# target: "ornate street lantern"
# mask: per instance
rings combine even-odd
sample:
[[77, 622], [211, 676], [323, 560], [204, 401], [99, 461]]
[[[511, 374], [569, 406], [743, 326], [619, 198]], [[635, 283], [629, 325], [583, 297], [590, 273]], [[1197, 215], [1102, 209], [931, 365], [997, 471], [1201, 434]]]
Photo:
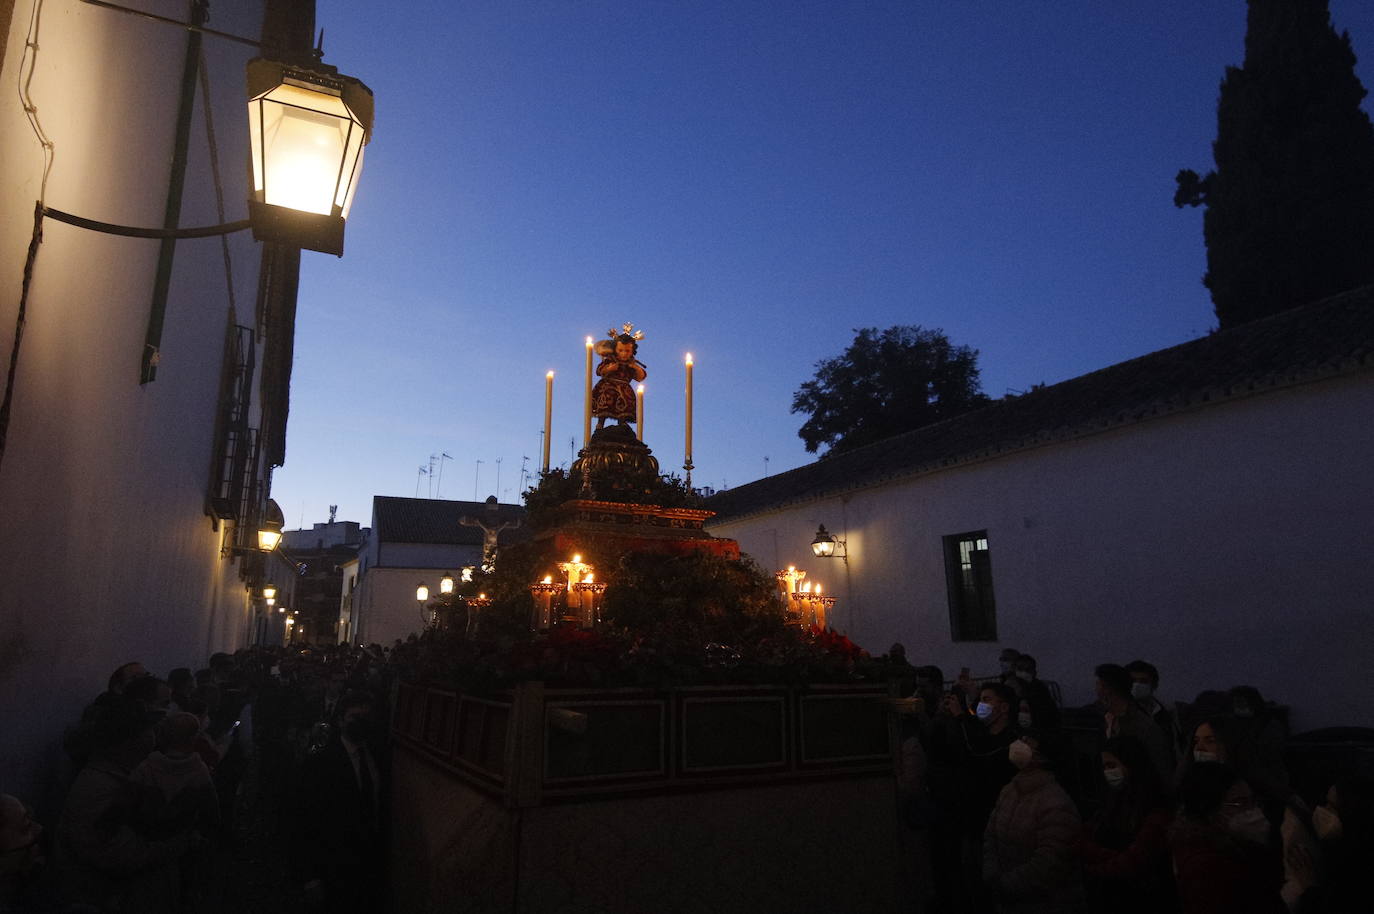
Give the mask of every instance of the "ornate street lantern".
[[836, 546], [836, 538], [828, 532], [823, 524], [821, 524], [811, 545], [813, 553], [816, 557], [833, 557]]
[[370, 139], [373, 120], [373, 93], [362, 82], [318, 61], [301, 65], [256, 58], [249, 62], [247, 70], [253, 190], [248, 204], [255, 238], [342, 256], [345, 221], [353, 201], [365, 146]]
[[282, 537], [282, 530], [284, 526], [284, 516], [276, 502], [272, 499], [268, 499], [258, 531], [258, 547], [260, 551], [271, 552], [276, 549]]
[[262, 595], [267, 601], [274, 601], [277, 594], [277, 588], [274, 584], [270, 583], [263, 586], [262, 591]]
[[426, 603], [429, 599], [429, 589], [426, 583], [421, 582], [416, 589], [416, 601], [422, 603]]
[[447, 595], [452, 594], [454, 589], [454, 576], [450, 573], [445, 573], [440, 582], [440, 595]]

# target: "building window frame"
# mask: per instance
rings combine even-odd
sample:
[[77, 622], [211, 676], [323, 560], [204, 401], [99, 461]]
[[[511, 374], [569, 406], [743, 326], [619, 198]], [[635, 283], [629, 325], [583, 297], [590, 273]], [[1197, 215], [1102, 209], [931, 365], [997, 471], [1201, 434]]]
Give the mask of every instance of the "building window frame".
[[951, 639], [956, 642], [967, 641], [997, 641], [996, 610], [988, 535], [986, 530], [975, 530], [942, 537], [950, 618]]

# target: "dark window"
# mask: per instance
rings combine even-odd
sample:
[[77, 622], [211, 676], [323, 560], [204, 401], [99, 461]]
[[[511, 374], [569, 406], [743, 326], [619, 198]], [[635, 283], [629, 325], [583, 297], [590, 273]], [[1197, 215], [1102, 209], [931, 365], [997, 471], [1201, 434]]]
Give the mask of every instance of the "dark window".
[[995, 609], [989, 547], [986, 530], [943, 537], [944, 546], [952, 639], [956, 641], [997, 641]]

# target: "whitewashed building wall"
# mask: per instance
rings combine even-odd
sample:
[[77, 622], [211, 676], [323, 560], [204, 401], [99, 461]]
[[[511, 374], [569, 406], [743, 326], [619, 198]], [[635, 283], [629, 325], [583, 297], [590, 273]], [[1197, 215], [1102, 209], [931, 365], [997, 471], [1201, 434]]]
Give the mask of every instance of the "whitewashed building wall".
[[[1374, 693], [1358, 687], [1359, 669], [1374, 644], [1374, 484], [1374, 375], [1367, 371], [1207, 406], [819, 500], [799, 495], [793, 504], [714, 523], [711, 533], [734, 538], [768, 570], [795, 564], [839, 598], [833, 623], [875, 654], [901, 640], [913, 662], [938, 663], [950, 678], [963, 666], [994, 672], [999, 649], [1008, 645], [1037, 656], [1042, 677], [1060, 681], [1067, 705], [1092, 701], [1094, 665], [1148, 659], [1160, 668], [1164, 698], [1189, 700], [1204, 689], [1252, 683], [1271, 699], [1290, 705], [1296, 731], [1331, 725], [1374, 725]], [[982, 529], [988, 534], [998, 633], [996, 642], [953, 642], [942, 538]], [[814, 558], [809, 545], [820, 523], [848, 543], [848, 561]]]

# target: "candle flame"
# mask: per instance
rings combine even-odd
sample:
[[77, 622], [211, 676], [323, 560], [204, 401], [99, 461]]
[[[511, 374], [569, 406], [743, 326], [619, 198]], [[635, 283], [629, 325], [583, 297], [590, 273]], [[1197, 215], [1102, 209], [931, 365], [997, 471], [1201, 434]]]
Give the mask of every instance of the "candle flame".
[[547, 584], [552, 584], [552, 576], [547, 574], [544, 578], [542, 583]]
[[479, 599], [484, 600], [488, 597], [485, 593], [479, 593]]
[[801, 589], [801, 593], [810, 593], [812, 586], [811, 582], [806, 582]]
[[694, 364], [693, 355], [690, 352], [686, 354], [685, 361], [686, 365], [690, 366]]
[[640, 395], [644, 394], [645, 390], [645, 385], [641, 382], [638, 386], [637, 390]]
[[819, 596], [822, 592], [822, 588], [819, 583], [815, 586], [814, 593]]
[[796, 567], [793, 565], [789, 565], [787, 571], [788, 569], [788, 573], [793, 573], [796, 571]]
[[576, 564], [581, 564], [581, 558], [580, 554], [574, 554], [572, 558], [572, 562]]
[[594, 575], [590, 573], [585, 576], [584, 581], [588, 583], [592, 583]]
[[546, 372], [546, 378], [551, 380], [554, 376], [554, 371], [550, 370]]
[[587, 336], [585, 340], [585, 344], [588, 349], [592, 348], [594, 342], [592, 336]]

